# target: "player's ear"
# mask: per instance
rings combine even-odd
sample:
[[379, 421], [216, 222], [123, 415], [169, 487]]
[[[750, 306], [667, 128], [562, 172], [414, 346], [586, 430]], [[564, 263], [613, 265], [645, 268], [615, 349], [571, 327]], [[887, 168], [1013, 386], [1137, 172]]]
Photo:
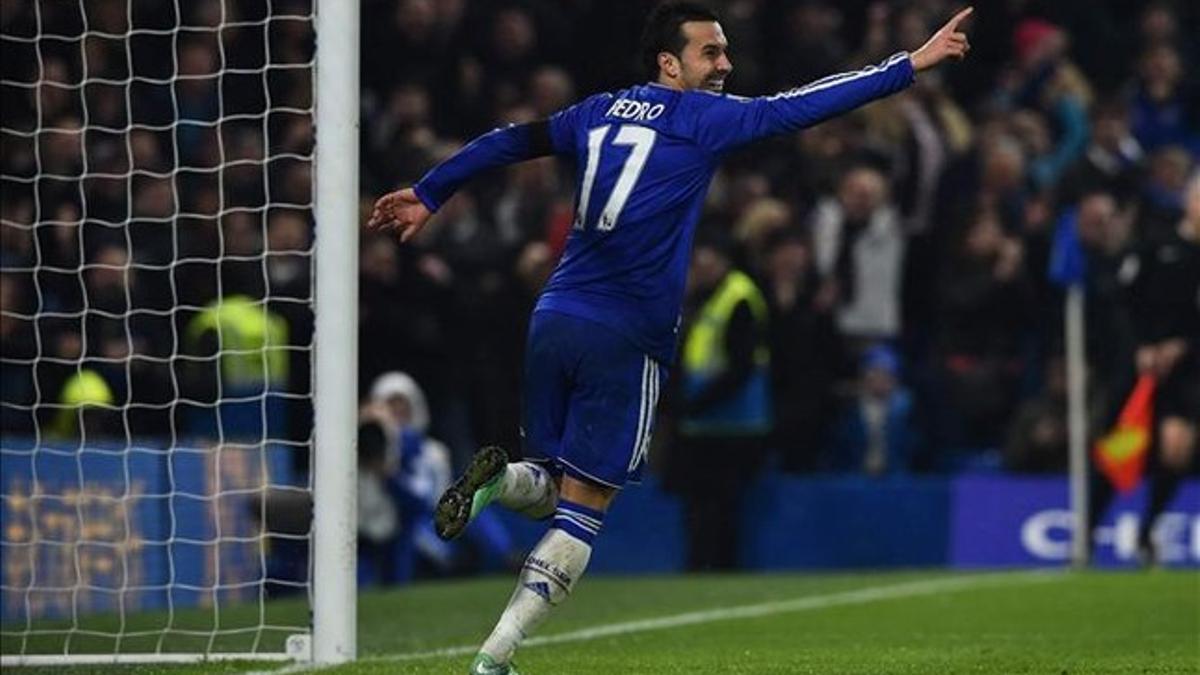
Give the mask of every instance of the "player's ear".
[[658, 65], [662, 74], [672, 79], [680, 77], [681, 68], [680, 59], [670, 52], [659, 52], [657, 59]]

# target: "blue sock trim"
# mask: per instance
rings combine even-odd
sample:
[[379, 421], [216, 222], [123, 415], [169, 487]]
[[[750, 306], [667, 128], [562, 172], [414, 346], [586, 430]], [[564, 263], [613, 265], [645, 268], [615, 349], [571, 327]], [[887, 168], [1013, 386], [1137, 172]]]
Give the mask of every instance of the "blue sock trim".
[[604, 512], [576, 503], [570, 501], [566, 499], [560, 498], [557, 505], [557, 511], [566, 511], [596, 522], [601, 525], [605, 516]]
[[604, 513], [600, 511], [560, 498], [551, 526], [561, 530], [585, 543], [590, 546], [603, 524]]

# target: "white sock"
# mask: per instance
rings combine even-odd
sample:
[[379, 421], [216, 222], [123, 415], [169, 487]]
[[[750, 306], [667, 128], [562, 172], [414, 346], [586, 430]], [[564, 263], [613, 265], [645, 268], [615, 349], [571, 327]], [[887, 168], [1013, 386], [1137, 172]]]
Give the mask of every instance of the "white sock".
[[519, 577], [518, 585], [494, 630], [480, 649], [499, 663], [507, 663], [522, 640], [540, 624], [554, 607], [562, 603], [586, 568], [592, 550], [591, 541], [598, 531], [604, 514], [590, 510], [581, 520], [577, 505], [564, 501], [557, 510], [555, 523], [529, 555]]
[[496, 494], [495, 501], [508, 508], [536, 519], [546, 518], [553, 513], [558, 499], [558, 491], [555, 483], [547, 471], [536, 464], [529, 462], [515, 462], [507, 465], [498, 490]]

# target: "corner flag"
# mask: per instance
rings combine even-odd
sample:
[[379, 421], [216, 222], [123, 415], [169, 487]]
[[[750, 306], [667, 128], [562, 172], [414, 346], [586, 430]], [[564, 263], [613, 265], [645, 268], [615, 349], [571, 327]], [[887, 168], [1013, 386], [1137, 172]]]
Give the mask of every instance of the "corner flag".
[[1115, 428], [1095, 444], [1093, 451], [1093, 456], [1100, 470], [1121, 493], [1130, 492], [1140, 481], [1152, 436], [1153, 402], [1157, 382], [1153, 376], [1141, 375], [1121, 412]]

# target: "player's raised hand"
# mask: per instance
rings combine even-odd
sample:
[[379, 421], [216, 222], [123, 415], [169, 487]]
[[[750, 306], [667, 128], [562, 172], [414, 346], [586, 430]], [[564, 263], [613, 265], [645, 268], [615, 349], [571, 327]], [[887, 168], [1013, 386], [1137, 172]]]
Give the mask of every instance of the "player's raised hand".
[[367, 230], [376, 231], [392, 230], [399, 232], [401, 242], [405, 243], [421, 230], [432, 215], [410, 187], [386, 194], [376, 201], [372, 214], [366, 225]]
[[966, 34], [958, 31], [958, 25], [972, 13], [974, 7], [968, 7], [960, 11], [941, 28], [920, 48], [910, 55], [914, 70], [921, 71], [935, 66], [944, 60], [951, 57], [959, 59], [963, 58], [970, 48]]

